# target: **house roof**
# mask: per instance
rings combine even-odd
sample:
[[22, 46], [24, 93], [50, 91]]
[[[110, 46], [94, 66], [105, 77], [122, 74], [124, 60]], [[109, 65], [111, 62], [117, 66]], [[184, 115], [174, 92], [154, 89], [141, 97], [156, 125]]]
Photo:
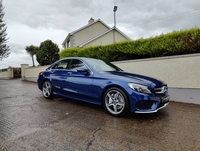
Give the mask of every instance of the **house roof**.
[[114, 27], [105, 32], [87, 41], [79, 45], [78, 47], [82, 47], [87, 44], [99, 38], [100, 37], [101, 37], [110, 32], [114, 30], [115, 30], [121, 34], [129, 40], [132, 40], [117, 28], [115, 27]]
[[99, 19], [97, 20], [92, 23], [86, 25], [74, 31], [69, 33], [63, 42], [62, 44], [63, 46], [70, 37], [72, 35], [90, 26], [98, 22], [100, 22], [109, 29], [111, 28], [101, 20]]

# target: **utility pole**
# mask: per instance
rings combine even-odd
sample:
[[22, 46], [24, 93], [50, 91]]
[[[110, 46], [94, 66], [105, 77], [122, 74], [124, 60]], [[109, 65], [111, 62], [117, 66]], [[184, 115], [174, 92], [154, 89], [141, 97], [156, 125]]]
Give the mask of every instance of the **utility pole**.
[[117, 6], [114, 6], [113, 13], [114, 11], [114, 22], [113, 35], [113, 43], [115, 43], [115, 36], [116, 22], [116, 17], [115, 13], [117, 10]]

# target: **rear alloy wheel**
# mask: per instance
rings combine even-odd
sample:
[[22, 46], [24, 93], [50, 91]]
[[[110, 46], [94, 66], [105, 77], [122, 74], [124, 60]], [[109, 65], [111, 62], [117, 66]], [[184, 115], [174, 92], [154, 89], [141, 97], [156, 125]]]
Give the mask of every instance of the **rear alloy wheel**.
[[48, 81], [44, 81], [44, 82], [42, 86], [42, 91], [43, 95], [45, 98], [50, 99], [54, 97], [52, 89], [52, 86], [50, 82]]
[[104, 106], [108, 112], [110, 114], [114, 116], [122, 116], [126, 114], [128, 110], [129, 104], [128, 105], [128, 100], [126, 95], [121, 89], [114, 87], [109, 89], [105, 92], [103, 100]]

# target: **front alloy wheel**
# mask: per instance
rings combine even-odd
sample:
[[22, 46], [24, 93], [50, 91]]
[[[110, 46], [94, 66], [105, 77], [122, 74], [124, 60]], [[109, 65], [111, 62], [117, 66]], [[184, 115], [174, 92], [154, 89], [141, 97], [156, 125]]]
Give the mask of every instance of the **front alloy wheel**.
[[110, 114], [116, 116], [122, 116], [126, 114], [128, 110], [128, 100], [126, 95], [121, 89], [113, 87], [113, 88], [108, 89], [105, 93], [104, 96], [104, 101], [103, 99], [104, 106], [108, 112]]
[[48, 99], [53, 98], [54, 94], [53, 96], [52, 86], [50, 82], [48, 81], [44, 81], [42, 88], [42, 92], [44, 97]]

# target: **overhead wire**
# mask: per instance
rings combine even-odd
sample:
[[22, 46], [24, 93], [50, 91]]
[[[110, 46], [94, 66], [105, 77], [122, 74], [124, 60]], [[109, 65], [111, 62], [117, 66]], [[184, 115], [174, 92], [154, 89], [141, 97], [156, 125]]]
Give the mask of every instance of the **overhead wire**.
[[198, 15], [200, 15], [200, 10], [193, 10], [195, 11], [190, 11], [175, 15], [159, 19], [154, 21], [142, 23], [132, 25], [130, 28], [137, 27], [146, 26], [150, 26], [161, 25], [165, 23], [166, 24], [167, 22], [167, 24], [175, 21], [183, 19], [188, 17], [192, 17]]

